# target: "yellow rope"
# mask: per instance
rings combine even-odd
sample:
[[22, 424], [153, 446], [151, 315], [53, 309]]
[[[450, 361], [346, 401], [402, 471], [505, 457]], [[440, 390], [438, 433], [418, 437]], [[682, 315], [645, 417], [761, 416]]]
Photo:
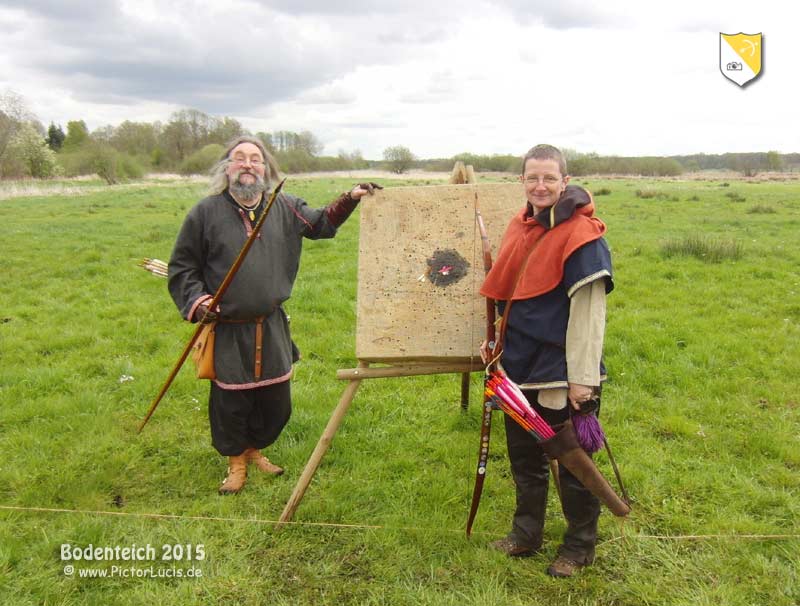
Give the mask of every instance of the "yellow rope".
[[637, 534], [635, 535], [624, 535], [616, 537], [600, 542], [596, 546], [597, 549], [619, 541], [634, 540], [686, 541], [707, 540], [800, 540], [800, 534], [719, 534], [697, 535], [655, 535]]
[[301, 526], [348, 529], [421, 531], [447, 533], [464, 533], [463, 529], [459, 530], [440, 528], [374, 525], [362, 524], [348, 524], [325, 522], [304, 522], [290, 521], [282, 522], [278, 520], [211, 516], [192, 516], [172, 514], [125, 512], [58, 508], [26, 507], [0, 505], [0, 510], [43, 513], [69, 513], [87, 515], [100, 515], [139, 518], [178, 520], [222, 522], [237, 522], [263, 524]]
[[[67, 513], [87, 515], [101, 515], [125, 517], [158, 519], [221, 522], [236, 522], [279, 525], [365, 530], [398, 530], [464, 534], [464, 529], [455, 529], [420, 527], [333, 523], [329, 522], [301, 522], [293, 521], [281, 522], [277, 520], [210, 516], [191, 516], [172, 514], [142, 513], [58, 508], [27, 507], [0, 505], [0, 510], [43, 513]], [[670, 540], [674, 541], [697, 540], [721, 540], [725, 539], [744, 540], [800, 540], [800, 534], [753, 534], [661, 535], [643, 534], [627, 535], [623, 535], [598, 543], [598, 548], [623, 540]], [[479, 532], [474, 534], [493, 535], [497, 533]]]

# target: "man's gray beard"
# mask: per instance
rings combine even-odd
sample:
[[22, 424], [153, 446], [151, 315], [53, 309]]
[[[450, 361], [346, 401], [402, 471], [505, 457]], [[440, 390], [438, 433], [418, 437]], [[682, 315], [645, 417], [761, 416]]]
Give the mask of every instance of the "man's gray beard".
[[243, 184], [238, 180], [243, 173], [239, 172], [230, 182], [229, 187], [231, 194], [240, 199], [249, 201], [257, 199], [267, 188], [267, 184], [262, 176], [250, 173], [257, 180], [249, 184]]

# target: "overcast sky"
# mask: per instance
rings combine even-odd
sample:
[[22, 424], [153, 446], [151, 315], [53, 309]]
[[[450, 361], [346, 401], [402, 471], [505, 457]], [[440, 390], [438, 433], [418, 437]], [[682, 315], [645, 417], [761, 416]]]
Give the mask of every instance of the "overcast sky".
[[[797, 2], [697, 0], [646, 1], [514, 0], [399, 0], [388, 2], [361, 0], [75, 0], [0, 0], [0, 92], [19, 92], [45, 126], [82, 118], [91, 129], [128, 121], [167, 122], [172, 111], [190, 106], [213, 115], [235, 117], [250, 131], [311, 130], [324, 145], [326, 155], [359, 149], [366, 158], [379, 159], [387, 146], [405, 145], [422, 158], [449, 157], [460, 152], [521, 154], [538, 142], [599, 154], [658, 155], [760, 151], [800, 152], [798, 117], [800, 82], [800, 10]], [[723, 77], [719, 67], [719, 32], [764, 34], [763, 72], [744, 89]]]

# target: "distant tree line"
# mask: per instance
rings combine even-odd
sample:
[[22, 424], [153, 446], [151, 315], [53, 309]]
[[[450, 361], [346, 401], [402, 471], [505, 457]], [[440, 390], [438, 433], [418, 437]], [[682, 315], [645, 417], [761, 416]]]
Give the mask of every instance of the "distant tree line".
[[[224, 145], [234, 137], [250, 133], [234, 118], [212, 116], [195, 109], [184, 109], [174, 112], [166, 123], [125, 121], [117, 126], [105, 126], [90, 132], [84, 120], [68, 121], [65, 127], [51, 123], [47, 130], [27, 108], [23, 99], [12, 91], [0, 95], [0, 178], [41, 178], [95, 174], [112, 184], [124, 179], [138, 178], [149, 172], [176, 172], [184, 174], [205, 174], [224, 152]], [[340, 151], [337, 156], [322, 156], [323, 144], [309, 131], [295, 132], [282, 130], [270, 133], [260, 132], [254, 134], [276, 158], [282, 170], [289, 173], [315, 171], [350, 170], [367, 168], [372, 164], [365, 160], [360, 151]]]
[[[149, 172], [176, 172], [184, 174], [204, 174], [221, 157], [226, 142], [238, 135], [249, 134], [235, 118], [215, 117], [195, 109], [184, 109], [174, 112], [166, 123], [125, 121], [116, 126], [105, 126], [90, 132], [84, 120], [68, 121], [65, 128], [52, 123], [46, 129], [28, 109], [21, 96], [9, 91], [0, 95], [0, 178], [42, 178], [96, 174], [112, 184], [122, 179], [138, 178]], [[270, 133], [258, 131], [255, 135], [276, 158], [282, 170], [288, 173], [376, 168], [402, 173], [412, 168], [449, 172], [457, 160], [473, 166], [476, 172], [520, 172], [520, 157], [515, 155], [479, 155], [464, 152], [450, 158], [420, 159], [408, 148], [400, 145], [386, 147], [382, 160], [365, 160], [359, 150], [348, 152], [342, 150], [335, 156], [322, 156], [323, 145], [311, 131], [298, 132], [279, 130]], [[658, 176], [672, 176], [699, 170], [735, 170], [749, 177], [764, 171], [800, 170], [800, 154], [781, 154], [775, 151], [760, 153], [701, 154], [665, 157], [627, 157], [609, 156], [565, 150], [570, 175], [608, 174]]]
[[800, 169], [800, 153], [781, 154], [775, 150], [762, 153], [699, 154], [684, 156], [675, 156], [675, 158], [687, 171], [728, 169], [741, 172], [746, 176], [755, 176], [758, 172], [771, 171], [796, 171]]
[[[782, 154], [775, 151], [752, 153], [700, 154], [684, 156], [644, 157], [601, 156], [595, 153], [580, 153], [573, 150], [565, 149], [569, 175], [580, 176], [593, 174], [606, 175], [675, 176], [685, 173], [703, 170], [729, 170], [739, 172], [746, 176], [754, 176], [761, 172], [770, 171], [788, 171], [792, 172], [800, 170], [800, 153]], [[414, 163], [415, 168], [444, 171], [452, 169], [454, 162], [459, 160], [472, 165], [477, 172], [487, 172], [491, 171], [521, 173], [521, 156], [509, 155], [479, 155], [464, 153], [445, 159], [420, 160]]]
[[[207, 172], [222, 155], [227, 142], [240, 135], [249, 134], [238, 121], [230, 117], [218, 118], [194, 109], [185, 109], [173, 113], [166, 124], [126, 121], [117, 126], [107, 126], [89, 133], [84, 121], [72, 121], [67, 123], [67, 133], [63, 133], [60, 126], [51, 125], [46, 140], [51, 149], [58, 152], [57, 158], [67, 176], [91, 173], [97, 173], [111, 184], [121, 178], [136, 178], [147, 172], [176, 172], [184, 174], [202, 174]], [[334, 158], [319, 155], [323, 146], [311, 132], [278, 131], [273, 133], [254, 133], [275, 156], [284, 172], [299, 172], [365, 168], [366, 164], [358, 151], [350, 153], [342, 152]]]
[[769, 171], [796, 170], [800, 168], [800, 154], [780, 154], [775, 151], [754, 153], [698, 154], [693, 155], [660, 157], [634, 157], [600, 156], [596, 154], [574, 154], [569, 160], [569, 172], [574, 175], [601, 174], [612, 174], [654, 176], [675, 176], [688, 172], [694, 172], [702, 170], [729, 170], [740, 172], [745, 176], [754, 176], [760, 172]]

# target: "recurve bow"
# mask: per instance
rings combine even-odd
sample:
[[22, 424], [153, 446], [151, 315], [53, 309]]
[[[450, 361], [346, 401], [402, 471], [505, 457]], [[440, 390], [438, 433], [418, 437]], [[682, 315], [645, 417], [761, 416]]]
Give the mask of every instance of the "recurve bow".
[[[481, 424], [480, 443], [473, 495], [467, 522], [466, 531], [467, 537], [471, 535], [473, 523], [476, 516], [483, 488], [488, 460], [492, 412], [492, 406], [484, 388], [482, 420]], [[485, 275], [489, 272], [492, 266], [491, 247], [483, 219], [478, 206], [478, 197], [475, 193], [475, 207], [476, 221], [481, 239]], [[494, 299], [486, 297], [486, 334], [487, 348], [491, 355], [494, 355], [496, 336], [495, 323], [496, 315]], [[487, 367], [487, 374], [495, 369], [496, 363], [493, 359]]]

